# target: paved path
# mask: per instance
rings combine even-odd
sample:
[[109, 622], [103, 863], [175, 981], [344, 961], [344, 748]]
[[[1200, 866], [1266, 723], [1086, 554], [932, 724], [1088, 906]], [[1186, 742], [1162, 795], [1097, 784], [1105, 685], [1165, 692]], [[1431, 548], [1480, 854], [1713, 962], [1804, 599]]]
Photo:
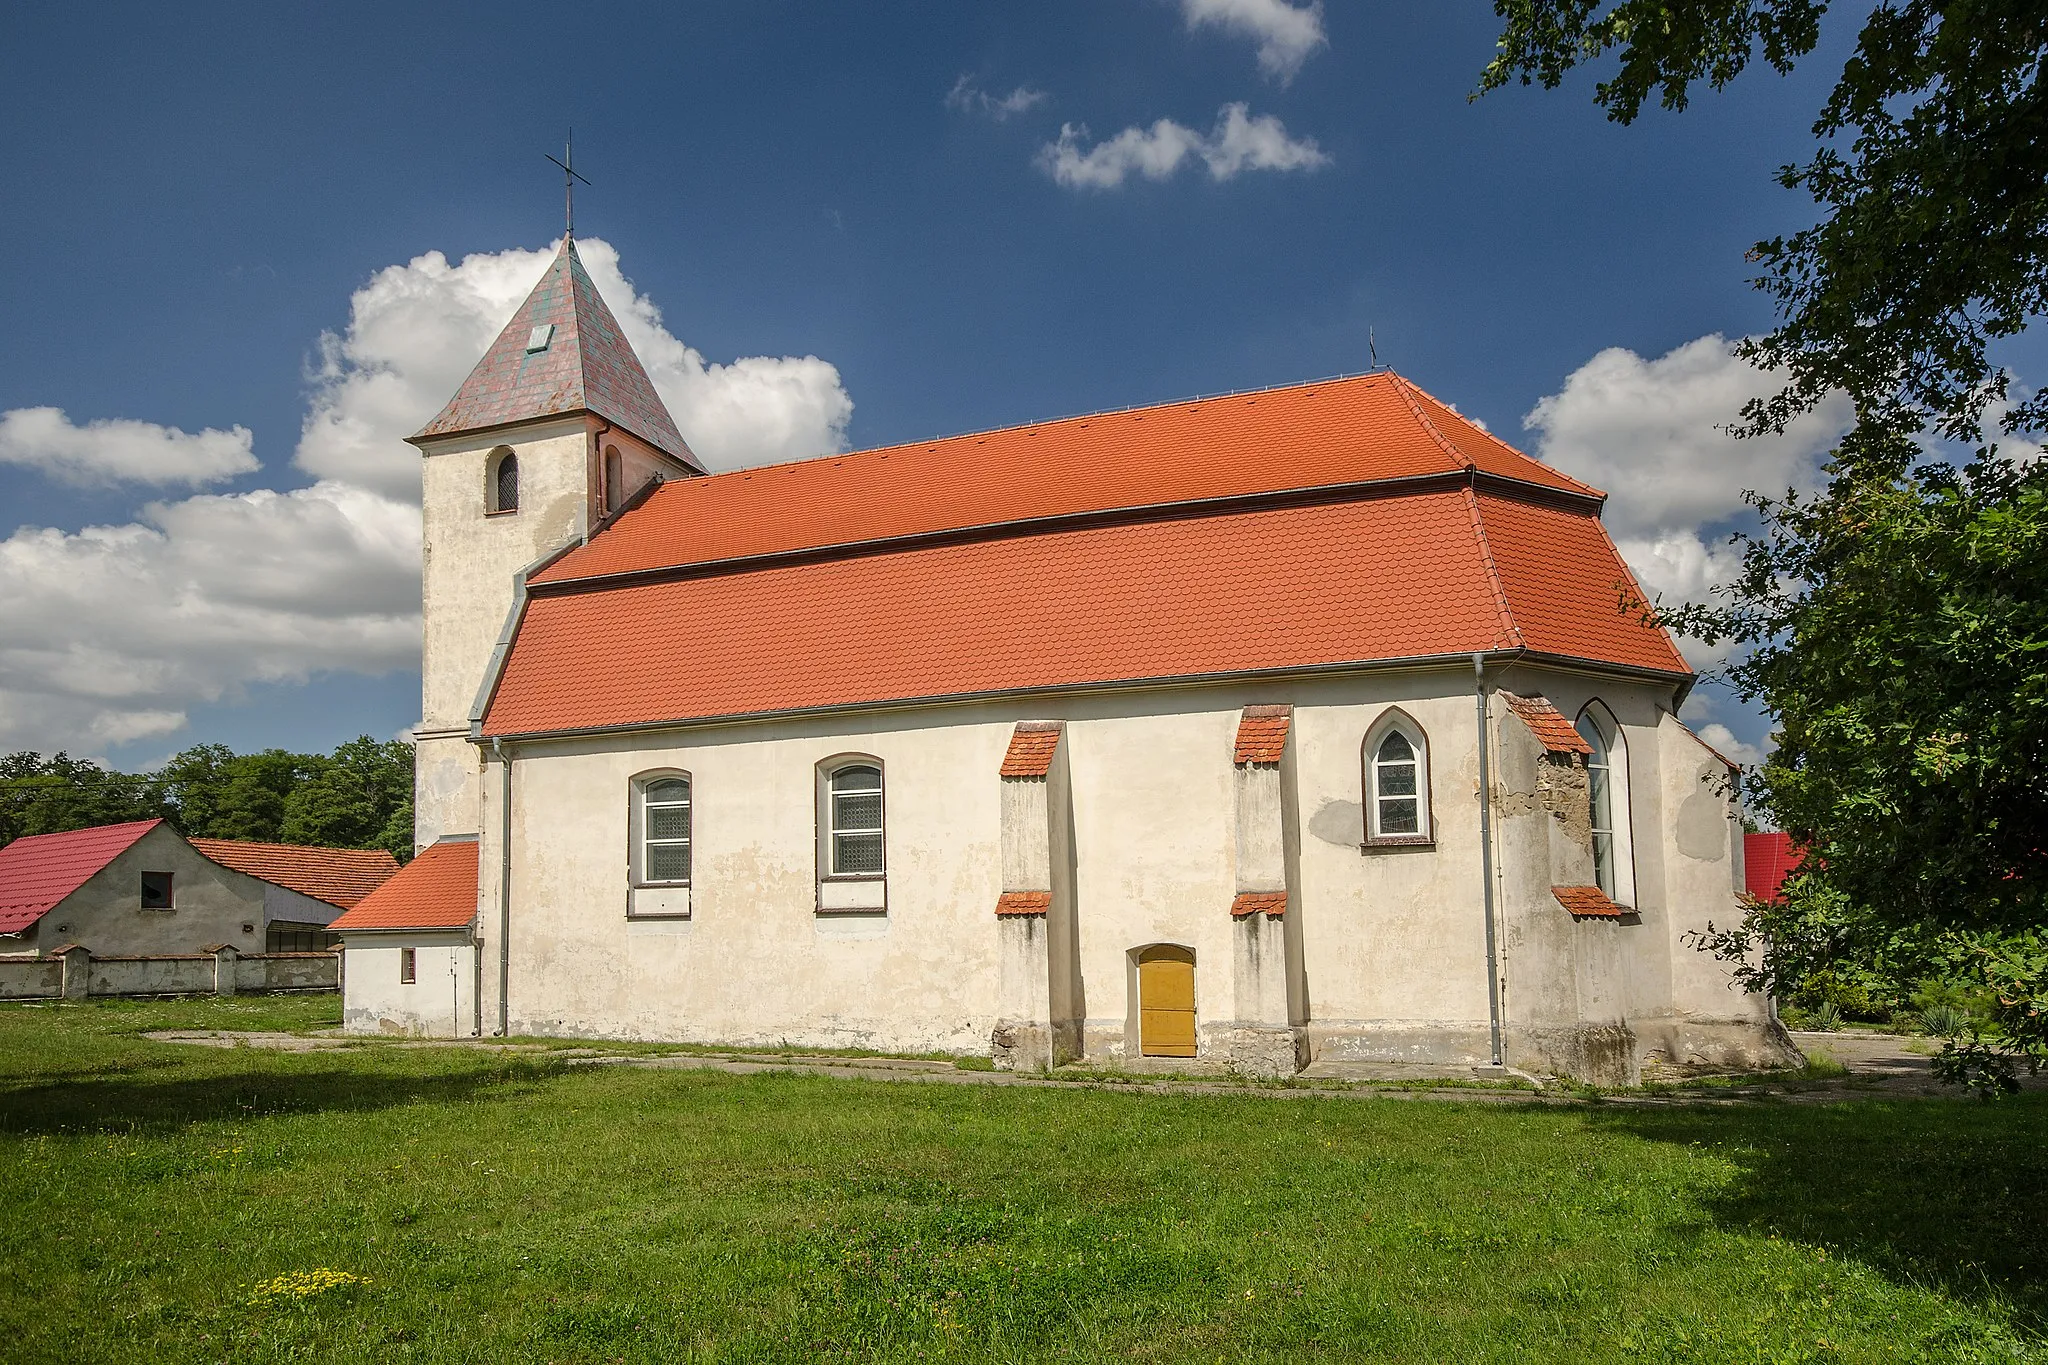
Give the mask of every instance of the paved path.
[[[1054, 1077], [959, 1068], [950, 1062], [928, 1059], [744, 1052], [650, 1053], [483, 1039], [400, 1040], [337, 1034], [173, 1030], [142, 1035], [156, 1041], [203, 1046], [301, 1052], [330, 1052], [371, 1048], [455, 1048], [563, 1059], [567, 1064], [673, 1070], [707, 1070], [741, 1075], [777, 1071], [852, 1079], [951, 1084], [1100, 1089], [1145, 1094], [1231, 1094], [1281, 1099], [1390, 1098], [1448, 1100], [1485, 1103], [1568, 1104], [1587, 1102], [1585, 1095], [1555, 1087], [1540, 1089], [1514, 1077], [1465, 1068], [1373, 1067], [1371, 1075], [1338, 1074], [1319, 1066], [1290, 1082], [1260, 1083], [1177, 1071], [1146, 1075], [1067, 1070]], [[1601, 1103], [1628, 1105], [1740, 1104], [1769, 1099], [1809, 1103], [1859, 1098], [1957, 1097], [1958, 1092], [1933, 1080], [1926, 1039], [1856, 1032], [1792, 1035], [1808, 1055], [1824, 1054], [1848, 1067], [1848, 1075], [1831, 1081], [1783, 1082], [1762, 1078], [1746, 1085], [1680, 1087], [1600, 1096]], [[2048, 1088], [2048, 1076], [2024, 1080], [2028, 1088]]]

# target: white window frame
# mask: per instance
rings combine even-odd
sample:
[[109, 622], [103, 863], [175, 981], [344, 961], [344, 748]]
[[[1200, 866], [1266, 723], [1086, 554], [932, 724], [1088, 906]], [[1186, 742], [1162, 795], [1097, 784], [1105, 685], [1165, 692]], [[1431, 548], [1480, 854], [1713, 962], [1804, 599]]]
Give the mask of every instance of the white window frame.
[[[824, 881], [872, 881], [885, 879], [887, 872], [887, 833], [886, 776], [880, 759], [858, 756], [835, 760], [822, 770], [821, 806], [823, 837]], [[839, 868], [838, 837], [843, 834], [853, 836], [874, 835], [879, 845], [879, 866], [873, 870], [844, 871]], [[873, 827], [840, 827], [837, 798], [842, 795], [867, 795], [871, 792], [877, 799], [877, 824]], [[836, 790], [834, 783], [840, 775], [857, 768], [871, 768], [875, 774], [874, 788], [856, 788], [843, 793]]]
[[[1375, 721], [1361, 744], [1362, 792], [1364, 799], [1364, 848], [1427, 847], [1434, 844], [1434, 824], [1431, 800], [1430, 749], [1427, 733], [1400, 708], [1392, 708]], [[1417, 831], [1388, 833], [1381, 830], [1380, 749], [1390, 734], [1400, 733], [1413, 750], [1416, 775]], [[1407, 799], [1398, 795], [1385, 798], [1390, 800]]]
[[[1619, 906], [1632, 907], [1637, 897], [1633, 856], [1628, 747], [1625, 732], [1605, 703], [1596, 698], [1588, 701], [1580, 712], [1574, 727], [1595, 751], [1587, 760], [1589, 784], [1589, 811], [1593, 824], [1593, 848], [1596, 886]], [[1602, 829], [1597, 799], [1596, 768], [1605, 769], [1609, 823]], [[1608, 852], [1604, 868], [1600, 851], [1603, 832]]]
[[[662, 769], [636, 775], [632, 781], [631, 794], [632, 811], [629, 865], [632, 884], [636, 887], [689, 887], [693, 881], [695, 862], [695, 783], [691, 772], [677, 769]], [[688, 873], [680, 879], [656, 879], [650, 873], [648, 852], [651, 844], [673, 845], [677, 843], [686, 845]], [[680, 839], [654, 839], [649, 834], [649, 806], [672, 808], [679, 804], [688, 811], [688, 833]], [[660, 783], [678, 781], [685, 785], [688, 794], [682, 802], [654, 802], [649, 800], [651, 789]]]
[[417, 951], [415, 947], [406, 946], [399, 949], [399, 982], [403, 985], [417, 984]]

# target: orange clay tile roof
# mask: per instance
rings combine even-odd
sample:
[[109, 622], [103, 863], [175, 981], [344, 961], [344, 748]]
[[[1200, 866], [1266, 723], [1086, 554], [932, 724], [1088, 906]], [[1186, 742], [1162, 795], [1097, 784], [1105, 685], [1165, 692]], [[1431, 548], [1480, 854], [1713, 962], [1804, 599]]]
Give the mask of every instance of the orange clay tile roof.
[[[445, 408], [411, 440], [416, 442], [552, 416], [588, 411], [606, 419], [695, 468], [698, 464], [585, 268], [571, 238], [566, 238], [540, 280]], [[529, 352], [527, 346], [537, 326], [553, 326], [545, 348]]]
[[1013, 891], [1002, 893], [999, 898], [995, 914], [1000, 917], [1040, 915], [1050, 912], [1051, 891]]
[[395, 858], [386, 850], [362, 850], [194, 838], [188, 842], [211, 861], [342, 908], [352, 907], [400, 870]]
[[1626, 911], [1606, 896], [1597, 886], [1555, 886], [1551, 889], [1556, 900], [1575, 917], [1595, 917], [1622, 918]]
[[17, 838], [0, 848], [0, 933], [15, 934], [25, 930], [163, 821], [151, 819], [70, 831]]
[[1521, 696], [1503, 690], [1500, 695], [1514, 713], [1540, 742], [1548, 753], [1592, 754], [1592, 748], [1548, 699], [1541, 696]]
[[1270, 918], [1280, 918], [1284, 916], [1288, 895], [1284, 892], [1238, 892], [1234, 898], [1231, 908], [1232, 917], [1241, 919], [1257, 913], [1264, 913]]
[[440, 841], [421, 851], [412, 861], [329, 925], [329, 931], [460, 928], [472, 924], [478, 909], [478, 843], [473, 839]]
[[669, 482], [597, 537], [532, 576], [538, 584], [1049, 518], [1471, 471], [1594, 500], [1605, 495], [1491, 437], [1395, 374], [1377, 374], [1068, 419]]
[[1042, 778], [1048, 775], [1059, 743], [1063, 727], [1061, 722], [1021, 722], [1016, 725], [999, 774], [1002, 778]]
[[1240, 764], [1247, 763], [1276, 764], [1281, 761], [1289, 726], [1291, 707], [1284, 705], [1256, 705], [1244, 707], [1236, 737], [1233, 762]]
[[1457, 655], [1523, 647], [1687, 678], [1691, 674], [1661, 629], [1615, 611], [1615, 585], [1628, 575], [1593, 512], [1531, 506], [1458, 487], [1433, 486], [1392, 495], [1115, 523], [1086, 523], [1021, 534], [755, 565], [619, 584], [566, 585], [531, 596], [483, 720], [486, 735], [518, 735], [947, 697]]

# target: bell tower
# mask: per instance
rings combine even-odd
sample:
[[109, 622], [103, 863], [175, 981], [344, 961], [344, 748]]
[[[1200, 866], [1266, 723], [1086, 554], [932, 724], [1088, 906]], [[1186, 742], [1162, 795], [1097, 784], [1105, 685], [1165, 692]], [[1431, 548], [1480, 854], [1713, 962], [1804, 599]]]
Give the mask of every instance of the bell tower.
[[469, 742], [471, 712], [516, 598], [520, 576], [537, 561], [591, 535], [647, 483], [704, 473], [581, 262], [572, 236], [566, 236], [542, 278], [440, 414], [409, 440], [423, 456], [423, 716], [416, 729], [415, 845], [423, 846], [446, 834], [479, 833], [481, 752]]

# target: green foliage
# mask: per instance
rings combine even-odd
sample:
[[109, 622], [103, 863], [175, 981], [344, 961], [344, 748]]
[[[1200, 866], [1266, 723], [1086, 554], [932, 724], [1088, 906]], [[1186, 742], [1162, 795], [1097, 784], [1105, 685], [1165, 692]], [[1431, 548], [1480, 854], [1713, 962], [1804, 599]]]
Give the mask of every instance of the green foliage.
[[0, 756], [0, 845], [18, 837], [146, 818], [166, 818], [188, 837], [389, 849], [402, 863], [412, 856], [413, 752], [403, 741], [379, 742], [364, 736], [340, 745], [332, 755], [302, 754], [276, 749], [240, 755], [219, 744], [199, 745], [176, 754], [156, 773], [125, 775], [61, 753], [47, 759], [31, 751]]
[[1823, 1000], [1807, 1010], [1805, 1014], [1805, 1025], [1814, 1031], [1829, 1032], [1838, 1031], [1843, 1021], [1843, 1013], [1832, 1001]]
[[330, 997], [0, 1007], [0, 1253], [9, 1271], [0, 1324], [7, 1360], [735, 1362], [896, 1361], [1625, 1361], [1974, 1362], [2039, 1360], [2048, 1316], [2048, 1221], [2040, 1218], [2048, 1095], [1990, 1107], [1953, 1103], [1636, 1105], [1207, 1097], [576, 1066], [542, 1056], [382, 1044], [305, 1055], [147, 1043], [144, 1028], [309, 1028], [335, 1021]]
[[[1749, 786], [1750, 803], [1808, 846], [1809, 860], [1780, 905], [1751, 905], [1740, 925], [1704, 936], [1749, 985], [1811, 999], [1855, 976], [1880, 982], [1896, 998], [1914, 981], [1970, 982], [1986, 995], [1989, 1034], [1950, 1045], [1937, 1068], [1986, 1090], [2004, 1089], [2016, 1059], [2038, 1068], [2048, 1047], [2048, 469], [1980, 448], [1962, 469], [1928, 463], [1925, 433], [1973, 445], [1994, 413], [2007, 433], [2039, 432], [2048, 422], [2048, 390], [2015, 401], [1988, 347], [2023, 331], [2048, 302], [2048, 0], [1880, 0], [1866, 9], [1856, 47], [1813, 125], [1814, 156], [1778, 173], [1783, 186], [1808, 192], [1821, 212], [1814, 226], [1751, 249], [1781, 323], [1743, 346], [1747, 359], [1782, 376], [1783, 390], [1746, 408], [1744, 435], [1778, 430], [1833, 391], [1850, 394], [1859, 420], [1830, 463], [1830, 486], [1814, 499], [1753, 497], [1764, 527], [1744, 542], [1744, 571], [1722, 601], [1663, 613], [1678, 630], [1750, 649], [1730, 671], [1740, 696], [1762, 702], [1780, 722], [1780, 746]], [[1812, 0], [1495, 0], [1504, 31], [1481, 91], [1519, 81], [1555, 88], [1576, 65], [1615, 54], [1621, 70], [1594, 92], [1614, 120], [1630, 123], [1653, 94], [1678, 111], [1697, 81], [1721, 89], [1758, 57], [1782, 73], [1814, 50], [1827, 6]]]

